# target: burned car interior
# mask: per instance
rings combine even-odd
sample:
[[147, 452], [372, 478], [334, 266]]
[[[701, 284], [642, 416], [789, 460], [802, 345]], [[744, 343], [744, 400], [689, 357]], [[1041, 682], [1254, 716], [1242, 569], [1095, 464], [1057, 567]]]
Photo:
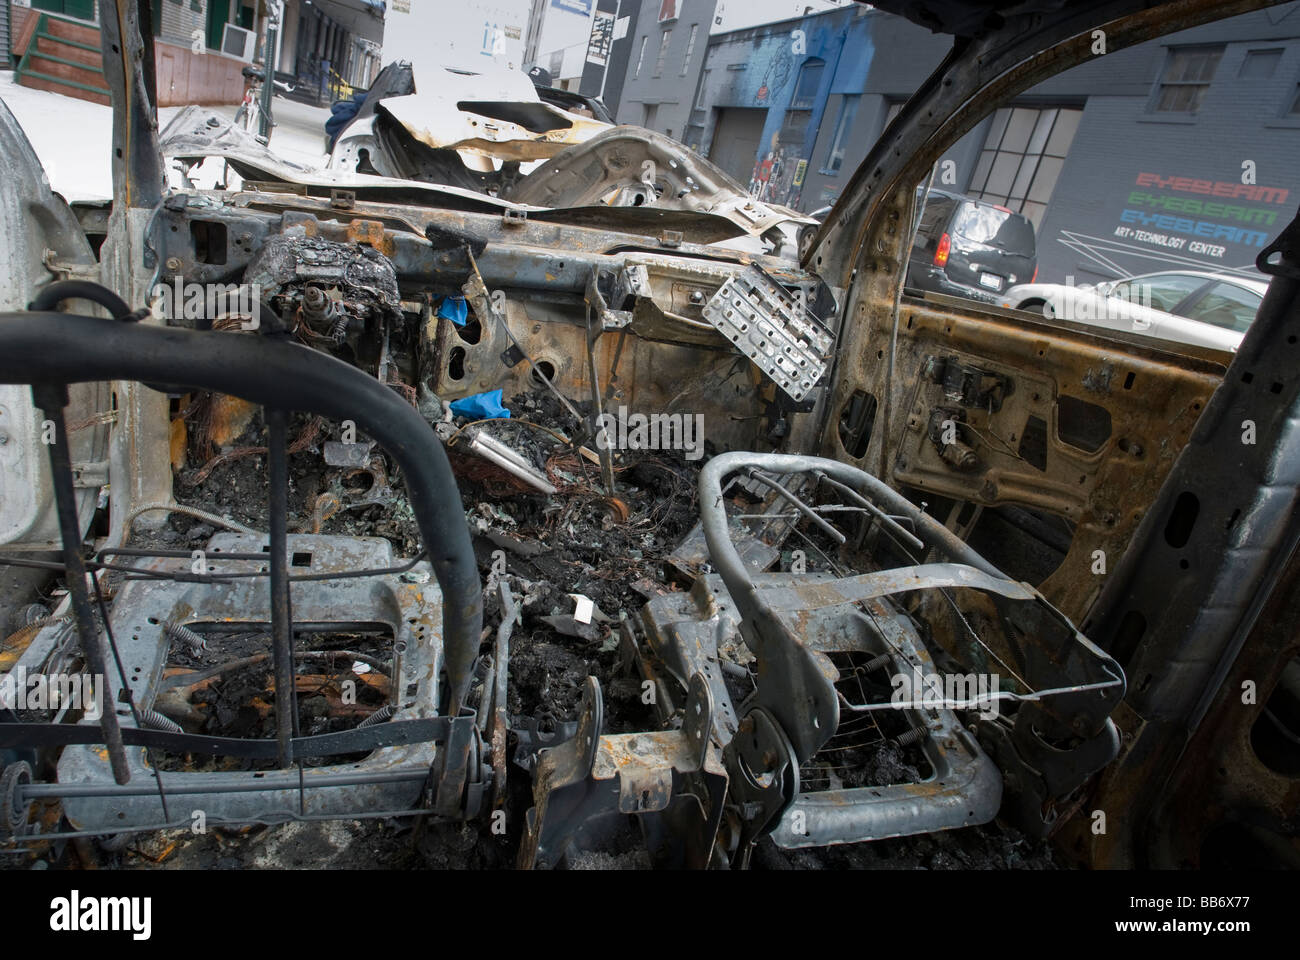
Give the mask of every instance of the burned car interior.
[[[548, 121], [481, 97], [478, 113], [526, 131], [504, 152], [484, 140], [420, 141], [402, 121], [401, 98], [436, 95], [395, 74], [324, 172], [296, 168], [242, 131], [189, 106], [160, 135], [133, 2], [101, 0], [114, 116], [114, 197], [110, 211], [65, 205], [8, 109], [0, 109], [0, 137], [14, 177], [2, 190], [11, 287], [0, 314], [1, 675], [94, 677], [101, 708], [79, 709], [57, 697], [0, 704], [0, 850], [105, 850], [160, 831], [292, 823], [408, 819], [434, 865], [556, 869], [614, 854], [642, 867], [716, 869], [821, 864], [818, 851], [971, 828], [1013, 831], [1070, 864], [1098, 868], [1297, 865], [1297, 602], [1300, 225], [1284, 226], [1258, 258], [1270, 290], [1235, 355], [903, 289], [917, 193], [946, 147], [1018, 92], [1088, 57], [1091, 31], [1104, 28], [1112, 49], [1270, 4], [1257, 0], [877, 3], [953, 39], [951, 53], [887, 126], [824, 223], [752, 197], [720, 169], [658, 133], [594, 121], [582, 139], [550, 137]], [[216, 157], [238, 175], [212, 189], [195, 186], [193, 166]], [[462, 163], [467, 149], [499, 163]]]

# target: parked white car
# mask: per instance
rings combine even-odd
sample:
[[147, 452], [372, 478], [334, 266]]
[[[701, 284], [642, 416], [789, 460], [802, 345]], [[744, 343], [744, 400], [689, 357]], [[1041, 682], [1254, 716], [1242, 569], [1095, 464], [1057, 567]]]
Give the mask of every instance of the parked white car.
[[1168, 271], [1090, 285], [1054, 284], [1023, 284], [1009, 288], [1000, 303], [1005, 307], [1040, 312], [1045, 316], [1091, 324], [1199, 346], [1235, 351], [1256, 313], [1268, 283], [1235, 275], [1192, 271]]

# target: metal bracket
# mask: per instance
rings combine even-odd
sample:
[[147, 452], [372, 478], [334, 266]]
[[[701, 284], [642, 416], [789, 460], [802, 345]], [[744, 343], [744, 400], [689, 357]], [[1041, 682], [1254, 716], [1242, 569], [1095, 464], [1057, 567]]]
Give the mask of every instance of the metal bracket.
[[731, 795], [738, 804], [742, 821], [735, 863], [742, 868], [747, 866], [753, 843], [776, 827], [784, 810], [795, 800], [799, 792], [799, 765], [790, 742], [777, 721], [764, 708], [756, 707], [742, 720], [736, 734], [724, 749], [726, 765], [731, 777]]
[[922, 373], [923, 377], [930, 382], [941, 386], [947, 401], [966, 407], [974, 407], [993, 413], [1000, 410], [1004, 399], [1014, 393], [1014, 381], [1008, 376], [965, 363], [954, 356], [940, 357], [934, 355], [926, 357]]
[[448, 819], [472, 818], [477, 815], [481, 806], [486, 777], [481, 760], [482, 744], [477, 724], [477, 713], [472, 709], [464, 707], [449, 729], [447, 742], [439, 748], [431, 773], [430, 790], [433, 814]]
[[728, 780], [718, 749], [710, 742], [714, 699], [704, 676], [693, 675], [684, 709], [683, 726], [680, 730], [600, 736], [604, 701], [596, 678], [587, 677], [576, 734], [563, 744], [543, 751], [537, 763], [534, 787], [535, 806], [528, 811], [526, 833], [518, 855], [520, 868], [550, 867], [563, 856], [580, 828], [597, 817], [618, 814], [639, 816], [657, 866], [705, 867], [711, 860]]
[[809, 310], [794, 299], [783, 286], [757, 266], [753, 265], [727, 279], [719, 290], [703, 307], [703, 316], [793, 400], [802, 401], [826, 374], [834, 343], [834, 337]]
[[76, 462], [71, 464], [74, 487], [81, 488], [97, 488], [106, 485], [109, 481], [109, 464], [107, 460]]

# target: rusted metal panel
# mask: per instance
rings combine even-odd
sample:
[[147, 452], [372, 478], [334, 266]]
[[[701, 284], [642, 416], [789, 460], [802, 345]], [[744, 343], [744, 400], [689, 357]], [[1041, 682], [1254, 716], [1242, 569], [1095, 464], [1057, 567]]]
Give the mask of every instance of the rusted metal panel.
[[[1000, 312], [982, 312], [971, 306], [936, 306], [908, 298], [901, 308], [892, 382], [886, 357], [893, 331], [885, 308], [848, 331], [848, 348], [840, 351], [841, 370], [830, 399], [830, 421], [835, 424], [855, 391], [862, 390], [879, 399], [881, 412], [865, 455], [856, 461], [866, 467], [884, 464], [893, 483], [983, 506], [1019, 504], [1058, 515], [1075, 525], [1074, 538], [1065, 561], [1040, 587], [1049, 600], [1072, 618], [1082, 618], [1101, 586], [1101, 578], [1091, 572], [1099, 549], [1114, 563], [1126, 548], [1146, 505], [1158, 491], [1222, 375], [1223, 365], [1164, 351], [1165, 345], [1131, 346], [1063, 325]], [[928, 359], [953, 357], [1004, 376], [1014, 386], [995, 411], [953, 404], [924, 374]], [[975, 469], [959, 470], [944, 459], [926, 432], [932, 410], [961, 411], [969, 427], [956, 426], [979, 455]], [[1091, 451], [1063, 428], [1062, 397], [1082, 401], [1109, 417], [1109, 431]], [[1044, 470], [1029, 462], [1021, 451], [1031, 417], [1045, 425]], [[835, 432], [824, 441], [836, 458], [855, 461]]]

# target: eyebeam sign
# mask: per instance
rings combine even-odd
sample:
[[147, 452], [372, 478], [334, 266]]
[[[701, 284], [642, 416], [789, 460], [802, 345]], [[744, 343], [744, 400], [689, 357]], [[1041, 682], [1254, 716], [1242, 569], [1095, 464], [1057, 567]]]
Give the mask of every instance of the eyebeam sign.
[[[1136, 188], [1129, 193], [1114, 235], [1218, 260], [1226, 259], [1232, 247], [1263, 248], [1278, 228], [1278, 221], [1289, 194], [1286, 188], [1140, 172], [1136, 178]], [[1249, 253], [1233, 250], [1234, 259]]]
[[[1040, 276], [1051, 278], [1057, 274], [1092, 269], [1104, 276], [1130, 276], [1170, 269], [1207, 270], [1257, 277], [1255, 258], [1290, 220], [1295, 190], [1276, 185], [1188, 176], [1185, 170], [1138, 168], [1129, 181], [1113, 194], [1108, 213], [1101, 213], [1101, 223], [1089, 224], [1088, 217], [1073, 209], [1068, 216], [1055, 217], [1050, 207], [1048, 217], [1058, 243], [1083, 260], [1060, 264], [1040, 234]], [[1052, 202], [1075, 200], [1069, 181], [1063, 176]]]

